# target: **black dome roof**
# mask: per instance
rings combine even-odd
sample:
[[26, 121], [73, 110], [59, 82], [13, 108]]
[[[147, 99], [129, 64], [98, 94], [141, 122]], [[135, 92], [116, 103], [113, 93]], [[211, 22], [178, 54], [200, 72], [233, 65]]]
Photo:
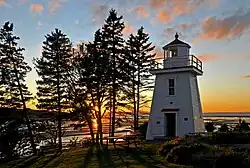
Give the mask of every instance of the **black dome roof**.
[[180, 44], [185, 45], [189, 48], [190, 48], [192, 47], [188, 44], [178, 39], [179, 37], [179, 36], [176, 32], [175, 36], [175, 40], [174, 40], [163, 47], [163, 49], [167, 49], [169, 46], [176, 45]]

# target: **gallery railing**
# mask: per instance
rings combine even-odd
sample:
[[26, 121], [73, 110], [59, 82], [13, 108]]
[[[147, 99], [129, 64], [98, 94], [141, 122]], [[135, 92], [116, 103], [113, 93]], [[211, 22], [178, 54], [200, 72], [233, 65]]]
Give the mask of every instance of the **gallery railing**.
[[[194, 67], [201, 71], [202, 71], [202, 63], [198, 58], [193, 55], [188, 55], [190, 56], [178, 56], [164, 59], [160, 58], [161, 59], [156, 59], [152, 60], [151, 66], [151, 70], [155, 70], [160, 69], [178, 67]], [[161, 62], [163, 63], [160, 63]]]

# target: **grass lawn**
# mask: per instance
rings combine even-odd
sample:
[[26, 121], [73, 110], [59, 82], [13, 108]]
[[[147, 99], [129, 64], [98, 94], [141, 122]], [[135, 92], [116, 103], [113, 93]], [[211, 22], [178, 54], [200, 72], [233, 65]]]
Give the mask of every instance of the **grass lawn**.
[[144, 145], [137, 148], [133, 147], [127, 148], [122, 146], [118, 146], [115, 150], [113, 146], [109, 146], [109, 148], [96, 146], [91, 147], [87, 148], [71, 148], [70, 150], [66, 151], [59, 155], [55, 155], [45, 156], [38, 157], [34, 156], [24, 160], [19, 160], [11, 162], [5, 165], [0, 166], [2, 168], [16, 168], [20, 167], [31, 168], [99, 168], [123, 168], [127, 167], [132, 168], [155, 168], [178, 167], [180, 166], [168, 165], [163, 162], [161, 158], [157, 156], [155, 152], [160, 146], [155, 144], [151, 144], [149, 145]]

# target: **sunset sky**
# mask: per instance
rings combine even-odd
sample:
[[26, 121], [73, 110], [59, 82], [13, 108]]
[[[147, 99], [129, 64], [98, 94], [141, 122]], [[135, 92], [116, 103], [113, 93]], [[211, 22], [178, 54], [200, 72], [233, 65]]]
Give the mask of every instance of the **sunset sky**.
[[[116, 9], [119, 15], [123, 15], [126, 26], [124, 32], [126, 39], [128, 34], [135, 32], [140, 26], [144, 26], [146, 31], [151, 36], [151, 40], [156, 47], [156, 51], [159, 58], [162, 54], [161, 47], [167, 43], [174, 39], [175, 32], [180, 33], [180, 38], [188, 43], [192, 46], [191, 53], [199, 57], [204, 62], [204, 75], [199, 80], [202, 103], [204, 112], [231, 111], [250, 111], [250, 0], [0, 0], [0, 25], [7, 21], [12, 21], [15, 25], [15, 31], [17, 35], [21, 37], [20, 45], [26, 48], [25, 55], [26, 60], [32, 65], [32, 58], [40, 56], [42, 42], [46, 33], [50, 33], [54, 28], [58, 28], [65, 32], [71, 39], [74, 45], [81, 40], [87, 41], [93, 39], [93, 34], [103, 23], [108, 14], [108, 11], [112, 8]], [[27, 82], [32, 94], [36, 92], [35, 80], [37, 76], [34, 70], [28, 76]]]

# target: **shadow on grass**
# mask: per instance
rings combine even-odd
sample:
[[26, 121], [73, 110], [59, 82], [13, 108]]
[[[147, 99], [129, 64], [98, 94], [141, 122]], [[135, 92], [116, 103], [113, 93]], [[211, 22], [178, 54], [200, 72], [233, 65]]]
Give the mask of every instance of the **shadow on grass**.
[[25, 168], [26, 168], [32, 165], [38, 160], [39, 160], [40, 157], [38, 156], [34, 156], [30, 157], [26, 159], [22, 162], [12, 167]]
[[79, 165], [79, 167], [84, 168], [88, 168], [88, 166], [91, 161], [92, 155], [93, 157], [94, 149], [94, 145], [92, 145], [87, 151], [86, 155], [85, 155], [83, 164], [81, 165]]
[[38, 168], [43, 168], [44, 167], [54, 159], [62, 154], [63, 153], [56, 153], [56, 154], [49, 156], [48, 155], [48, 159], [45, 159], [42, 163], [38, 163], [40, 164], [36, 167]]
[[106, 148], [108, 147], [104, 147], [102, 146], [98, 145], [97, 144], [96, 149], [97, 147], [96, 154], [98, 160], [99, 166], [101, 168], [101, 167], [105, 168], [103, 167], [110, 168], [114, 168], [116, 167], [112, 159], [112, 157], [110, 151]]
[[[144, 167], [153, 168], [157, 168], [159, 167], [155, 165], [157, 164], [155, 161], [156, 160], [148, 159], [149, 158], [145, 159], [142, 157], [141, 157], [142, 155], [147, 156], [141, 152], [140, 152], [134, 148], [127, 148], [126, 150], [128, 155], [130, 155], [133, 159], [137, 160], [140, 164], [146, 166]], [[153, 162], [148, 161], [150, 160], [154, 161]]]

